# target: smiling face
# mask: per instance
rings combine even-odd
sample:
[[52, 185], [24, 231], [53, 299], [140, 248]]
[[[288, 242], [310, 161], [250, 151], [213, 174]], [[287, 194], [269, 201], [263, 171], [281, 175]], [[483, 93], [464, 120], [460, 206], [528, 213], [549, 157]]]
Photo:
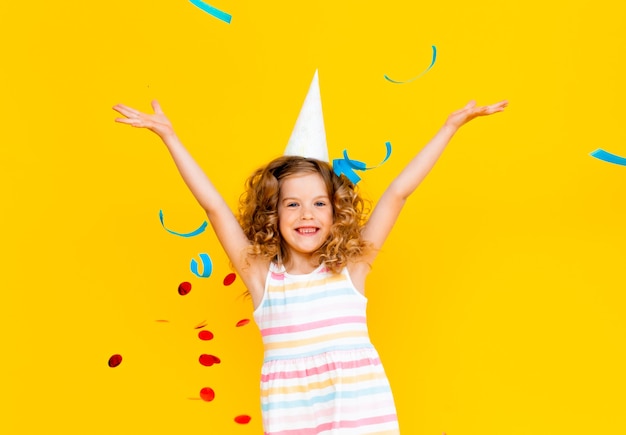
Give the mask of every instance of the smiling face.
[[328, 239], [333, 221], [333, 206], [323, 179], [318, 173], [306, 173], [299, 175], [289, 176], [282, 181], [279, 198], [278, 209], [279, 230], [282, 238], [288, 247], [292, 264], [302, 261], [310, 263], [314, 252], [318, 250]]

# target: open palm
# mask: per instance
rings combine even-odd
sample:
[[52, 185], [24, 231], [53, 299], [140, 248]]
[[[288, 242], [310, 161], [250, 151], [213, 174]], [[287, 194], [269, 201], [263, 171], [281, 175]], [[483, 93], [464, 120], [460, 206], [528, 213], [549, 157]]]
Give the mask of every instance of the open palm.
[[115, 121], [121, 123], [130, 125], [139, 128], [147, 128], [163, 138], [169, 135], [173, 134], [173, 128], [171, 123], [162, 110], [158, 102], [155, 99], [151, 104], [155, 114], [147, 114], [122, 104], [118, 104], [113, 107], [113, 109], [125, 117], [121, 118], [116, 118]]
[[472, 100], [464, 107], [452, 113], [447, 119], [446, 124], [458, 128], [477, 117], [490, 115], [504, 110], [508, 104], [508, 101], [504, 100], [494, 104], [485, 106], [476, 106], [476, 102]]

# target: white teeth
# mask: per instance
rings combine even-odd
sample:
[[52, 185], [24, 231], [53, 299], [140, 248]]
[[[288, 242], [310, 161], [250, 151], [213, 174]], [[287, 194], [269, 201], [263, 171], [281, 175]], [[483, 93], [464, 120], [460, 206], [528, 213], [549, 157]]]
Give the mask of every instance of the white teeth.
[[305, 234], [309, 234], [314, 233], [318, 230], [314, 228], [299, 228], [297, 231], [300, 233]]

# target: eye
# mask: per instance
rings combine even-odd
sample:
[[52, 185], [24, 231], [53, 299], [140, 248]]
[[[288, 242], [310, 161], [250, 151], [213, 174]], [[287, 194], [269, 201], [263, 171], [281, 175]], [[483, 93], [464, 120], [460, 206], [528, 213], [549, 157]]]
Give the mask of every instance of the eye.
[[321, 207], [326, 206], [326, 203], [322, 201], [318, 201], [314, 203], [316, 207]]
[[292, 207], [296, 207], [299, 205], [295, 202], [290, 202], [285, 204], [285, 207], [289, 207], [294, 208]]

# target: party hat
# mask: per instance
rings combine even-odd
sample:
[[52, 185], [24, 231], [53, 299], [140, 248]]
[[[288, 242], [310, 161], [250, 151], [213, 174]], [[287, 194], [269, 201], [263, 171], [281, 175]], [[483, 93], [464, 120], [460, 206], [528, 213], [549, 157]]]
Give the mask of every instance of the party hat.
[[329, 161], [324, 123], [322, 109], [318, 75], [318, 71], [316, 70], [305, 99], [284, 153], [286, 155], [292, 155], [318, 159], [329, 163]]

